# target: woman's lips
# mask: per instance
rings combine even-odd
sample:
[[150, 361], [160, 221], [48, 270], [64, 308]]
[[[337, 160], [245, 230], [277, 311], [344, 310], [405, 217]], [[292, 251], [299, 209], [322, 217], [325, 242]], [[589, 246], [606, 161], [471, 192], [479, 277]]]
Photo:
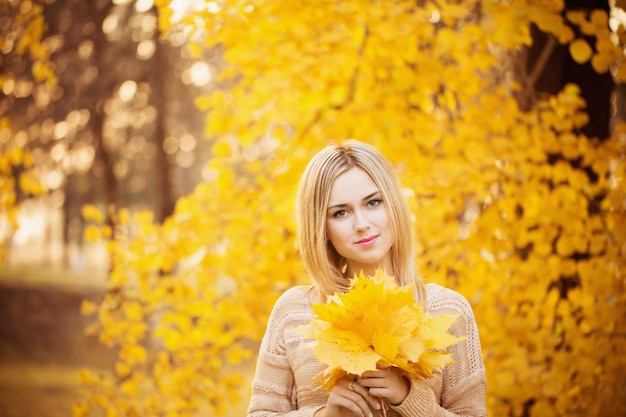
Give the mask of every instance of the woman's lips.
[[373, 235], [375, 236], [370, 236], [360, 240], [356, 242], [356, 244], [365, 247], [369, 247], [373, 245], [376, 241], [378, 237], [378, 235]]

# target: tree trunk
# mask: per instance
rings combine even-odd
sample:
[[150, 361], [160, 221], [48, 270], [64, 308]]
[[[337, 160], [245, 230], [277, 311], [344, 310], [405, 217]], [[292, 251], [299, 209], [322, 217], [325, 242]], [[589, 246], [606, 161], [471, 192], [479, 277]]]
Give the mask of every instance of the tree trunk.
[[166, 138], [166, 131], [167, 107], [168, 99], [164, 82], [169, 79], [168, 70], [170, 64], [167, 59], [166, 51], [160, 41], [160, 33], [157, 29], [154, 36], [155, 46], [155, 53], [152, 59], [155, 63], [151, 72], [151, 83], [153, 98], [158, 115], [155, 121], [155, 134], [154, 141], [157, 145], [156, 162], [156, 171], [159, 188], [157, 194], [159, 199], [158, 204], [157, 220], [161, 222], [173, 212], [175, 203], [175, 198], [170, 178], [171, 170], [171, 165], [169, 161], [163, 145]]
[[[580, 86], [582, 96], [587, 104], [586, 111], [589, 116], [589, 123], [580, 132], [591, 138], [606, 139], [610, 134], [611, 96], [614, 89], [614, 83], [610, 72], [599, 74], [594, 70], [589, 62], [581, 65], [575, 62], [570, 55], [567, 45], [561, 45], [549, 36], [534, 27], [532, 29], [533, 45], [527, 50], [526, 73], [531, 74], [536, 71], [537, 78], [531, 81], [535, 83], [527, 88], [532, 88], [532, 95], [536, 97], [546, 93], [552, 95], [563, 89], [566, 84], [574, 83]], [[594, 9], [600, 9], [609, 13], [610, 9], [608, 0], [567, 0], [565, 6], [566, 10], [581, 10], [590, 11]], [[586, 38], [591, 46], [595, 43], [595, 38]], [[582, 35], [574, 28], [578, 37]]]
[[[111, 86], [99, 77], [86, 92], [87, 100], [87, 107], [90, 113], [89, 128], [93, 135], [93, 140], [95, 151], [95, 162], [93, 168], [100, 171], [102, 178], [102, 194], [107, 211], [117, 203], [117, 181], [113, 169], [114, 163], [104, 141], [104, 111], [103, 106], [111, 90]], [[93, 58], [93, 64], [101, 74], [106, 68], [106, 64], [103, 60], [107, 43], [102, 28], [103, 21], [108, 15], [113, 3], [109, 3], [104, 7], [99, 9], [97, 5], [92, 5], [96, 10], [91, 14], [94, 18], [94, 29], [91, 36], [94, 45]], [[112, 225], [111, 218], [107, 214], [107, 224]]]

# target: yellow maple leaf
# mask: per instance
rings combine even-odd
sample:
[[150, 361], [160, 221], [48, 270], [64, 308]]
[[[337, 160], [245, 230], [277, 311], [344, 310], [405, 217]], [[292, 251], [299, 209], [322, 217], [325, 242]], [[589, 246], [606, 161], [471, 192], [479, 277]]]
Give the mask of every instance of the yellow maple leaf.
[[411, 378], [426, 378], [453, 361], [446, 348], [464, 339], [448, 333], [448, 329], [459, 316], [444, 314], [432, 316], [423, 311], [423, 306], [414, 302], [413, 285], [399, 287], [392, 278], [379, 269], [372, 278], [362, 275], [352, 278], [348, 292], [331, 295], [326, 304], [315, 304], [312, 308], [316, 317], [306, 325], [295, 330], [313, 341], [310, 346], [314, 348], [317, 359], [328, 367], [315, 378], [321, 383], [320, 388], [331, 389], [339, 379], [349, 374], [358, 375], [371, 370], [376, 370], [378, 366], [394, 366], [400, 368]]

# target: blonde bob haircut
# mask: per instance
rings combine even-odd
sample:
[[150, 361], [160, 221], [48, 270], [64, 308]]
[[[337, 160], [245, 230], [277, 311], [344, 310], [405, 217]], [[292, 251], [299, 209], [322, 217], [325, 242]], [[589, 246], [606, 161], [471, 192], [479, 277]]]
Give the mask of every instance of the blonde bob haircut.
[[423, 284], [417, 276], [414, 257], [412, 228], [409, 208], [401, 186], [390, 164], [377, 149], [370, 145], [354, 140], [349, 140], [340, 145], [335, 144], [325, 147], [310, 160], [301, 178], [296, 200], [297, 239], [301, 256], [305, 269], [317, 286], [318, 294], [322, 300], [333, 293], [345, 291], [349, 283], [348, 277], [343, 275], [347, 262], [335, 249], [327, 238], [326, 228], [328, 207], [331, 190], [335, 180], [343, 173], [354, 167], [364, 170], [372, 179], [380, 191], [389, 217], [390, 226], [394, 233], [395, 241], [391, 248], [392, 271], [386, 272], [394, 276], [398, 285], [405, 285], [415, 283], [415, 295], [418, 302], [425, 301], [425, 292]]

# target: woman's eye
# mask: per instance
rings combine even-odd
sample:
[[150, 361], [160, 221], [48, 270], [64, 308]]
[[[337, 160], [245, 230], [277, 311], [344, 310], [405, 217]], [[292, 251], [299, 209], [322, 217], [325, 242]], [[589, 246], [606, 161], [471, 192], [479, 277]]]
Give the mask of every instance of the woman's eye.
[[344, 210], [339, 210], [335, 212], [331, 215], [335, 218], [340, 218], [345, 216], [346, 215], [346, 211]]
[[368, 206], [372, 207], [376, 207], [382, 203], [382, 200], [380, 199], [373, 199], [368, 202]]

